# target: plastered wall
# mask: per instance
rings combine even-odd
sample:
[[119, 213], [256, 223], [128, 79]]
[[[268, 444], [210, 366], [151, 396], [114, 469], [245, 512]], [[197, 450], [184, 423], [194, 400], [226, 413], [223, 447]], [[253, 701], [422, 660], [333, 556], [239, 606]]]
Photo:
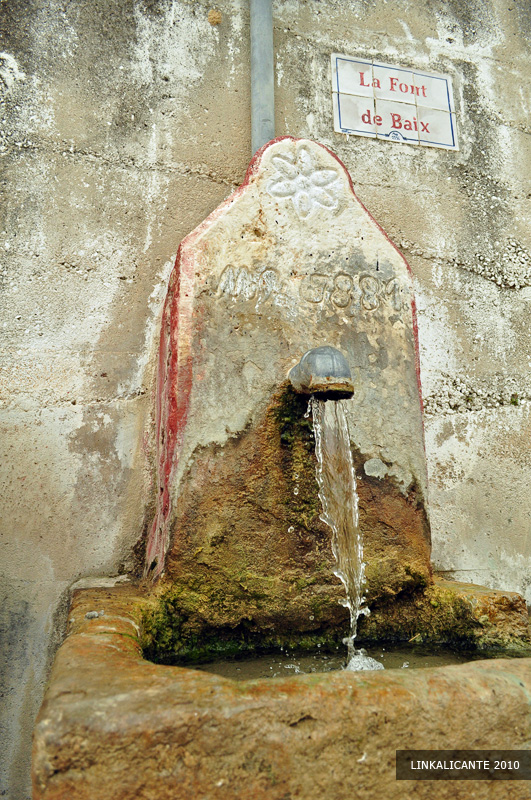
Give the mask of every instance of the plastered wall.
[[[221, 0], [216, 5], [180, 0], [4, 0], [0, 1], [0, 165], [3, 200], [0, 210], [0, 451], [3, 691], [1, 796], [22, 800], [31, 796], [28, 783], [31, 728], [61, 626], [70, 587], [76, 580], [127, 573], [134, 563], [134, 549], [149, 518], [151, 397], [159, 313], [178, 243], [242, 181], [250, 156], [249, 12], [246, 0]], [[531, 11], [528, 1], [280, 0], [274, 6], [276, 66], [276, 133], [317, 139], [335, 151], [350, 171], [359, 197], [401, 249], [413, 269], [417, 297], [435, 566], [459, 578], [520, 591], [531, 601], [530, 395], [528, 382], [531, 341], [530, 124], [531, 98], [529, 58]], [[330, 68], [331, 51], [451, 74], [457, 106], [460, 151], [450, 152], [350, 137], [333, 133]]]

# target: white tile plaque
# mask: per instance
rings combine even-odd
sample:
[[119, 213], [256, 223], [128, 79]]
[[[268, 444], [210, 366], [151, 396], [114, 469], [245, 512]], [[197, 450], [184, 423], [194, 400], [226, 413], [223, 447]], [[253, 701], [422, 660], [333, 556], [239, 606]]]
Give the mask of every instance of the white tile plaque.
[[447, 75], [399, 67], [375, 61], [338, 54], [332, 54], [332, 86], [334, 117], [334, 131], [410, 144], [458, 150], [456, 115], [453, 97], [451, 78]]

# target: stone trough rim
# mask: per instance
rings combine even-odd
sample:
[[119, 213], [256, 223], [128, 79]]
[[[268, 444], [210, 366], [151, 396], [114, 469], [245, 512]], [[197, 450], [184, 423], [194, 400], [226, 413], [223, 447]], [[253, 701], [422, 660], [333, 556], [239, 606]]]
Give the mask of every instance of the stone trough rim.
[[[229, 744], [231, 725], [239, 732], [265, 730], [258, 747], [266, 750], [274, 761], [279, 730], [286, 730], [295, 744], [288, 744], [288, 755], [296, 761], [307, 756], [289, 731], [305, 723], [318, 739], [334, 744], [340, 735], [351, 748], [358, 737], [371, 750], [371, 733], [393, 725], [398, 735], [409, 737], [407, 746], [422, 748], [418, 738], [418, 725], [427, 724], [431, 745], [437, 749], [472, 748], [480, 749], [527, 748], [531, 739], [531, 658], [489, 659], [454, 665], [413, 670], [392, 670], [358, 673], [343, 671], [237, 681], [184, 666], [154, 664], [144, 659], [139, 642], [130, 586], [106, 590], [109, 599], [103, 617], [75, 619], [79, 609], [89, 608], [96, 590], [77, 590], [72, 605], [73, 629], [59, 650], [34, 733], [33, 779], [35, 800], [84, 799], [92, 796], [104, 800], [108, 795], [96, 793], [92, 781], [98, 780], [91, 768], [81, 768], [92, 749], [103, 761], [96, 771], [107, 771], [103, 743], [109, 740], [134, 759], [134, 739], [143, 736], [153, 707], [158, 708], [158, 729], [147, 736], [147, 757], [154, 738], [164, 736], [177, 748], [179, 719], [199, 719], [196, 730], [224, 728], [227, 754], [219, 754], [221, 772], [225, 761], [235, 758]], [[471, 709], [475, 743], [464, 742], [457, 734], [464, 687], [476, 705]], [[495, 742], [496, 725], [504, 720], [504, 698], [510, 698], [521, 711]], [[386, 786], [387, 798], [401, 797], [408, 784], [393, 781]], [[232, 794], [219, 793], [212, 787], [196, 797], [243, 798], [237, 787]], [[443, 710], [439, 716], [430, 714], [430, 699], [435, 691]], [[325, 720], [329, 709], [337, 709], [338, 720]], [[280, 798], [271, 787], [259, 798]], [[59, 778], [68, 780], [68, 793], [63, 795]], [[170, 776], [169, 783], [176, 798], [196, 795], [178, 794]], [[352, 730], [341, 733], [341, 726], [353, 719]], [[489, 717], [485, 732], [476, 721]], [[193, 774], [197, 766], [184, 768], [187, 779]], [[389, 781], [389, 752], [386, 772], [379, 780]], [[133, 797], [117, 791], [108, 797]], [[511, 782], [506, 785], [512, 792], [519, 782]], [[419, 788], [418, 797], [430, 797]], [[123, 608], [124, 595], [131, 611]], [[506, 740], [511, 729], [515, 740]], [[520, 797], [518, 793], [498, 796]], [[88, 780], [88, 794], [82, 782]]]

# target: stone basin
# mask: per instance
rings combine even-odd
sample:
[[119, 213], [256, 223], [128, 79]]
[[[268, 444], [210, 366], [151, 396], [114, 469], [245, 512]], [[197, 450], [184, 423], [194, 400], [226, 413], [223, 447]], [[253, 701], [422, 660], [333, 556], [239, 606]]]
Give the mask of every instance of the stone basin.
[[[531, 658], [481, 660], [458, 666], [411, 671], [403, 670], [355, 674], [346, 671], [239, 682], [184, 667], [156, 665], [143, 658], [138, 620], [145, 595], [134, 585], [76, 591], [70, 612], [68, 636], [58, 652], [34, 736], [33, 779], [35, 800], [148, 800], [261, 800], [373, 798], [433, 798], [432, 782], [395, 781], [395, 750], [400, 749], [528, 749], [531, 742]], [[529, 798], [529, 781], [443, 781], [436, 786], [436, 798]]]

